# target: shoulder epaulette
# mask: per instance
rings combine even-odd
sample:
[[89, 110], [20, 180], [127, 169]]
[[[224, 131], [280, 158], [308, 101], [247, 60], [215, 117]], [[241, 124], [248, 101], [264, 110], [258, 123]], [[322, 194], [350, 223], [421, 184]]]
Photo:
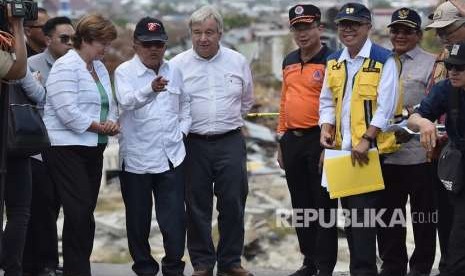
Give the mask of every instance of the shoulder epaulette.
[[372, 45], [370, 53], [370, 58], [376, 61], [384, 64], [389, 57], [392, 56], [392, 51], [389, 50], [376, 44], [372, 44]]
[[327, 61], [331, 60], [335, 60], [339, 59], [339, 58], [341, 55], [343, 50], [339, 50], [333, 53], [328, 56]]

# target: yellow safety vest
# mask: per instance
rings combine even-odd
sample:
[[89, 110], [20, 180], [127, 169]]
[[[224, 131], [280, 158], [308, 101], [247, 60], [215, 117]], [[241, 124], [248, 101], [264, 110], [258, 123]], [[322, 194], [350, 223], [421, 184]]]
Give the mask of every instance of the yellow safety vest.
[[[373, 43], [370, 58], [366, 58], [361, 68], [354, 76], [350, 107], [351, 108], [350, 115], [351, 141], [353, 147], [361, 141], [363, 135], [369, 126], [377, 107], [378, 88], [384, 64], [391, 55], [391, 52]], [[347, 83], [347, 70], [345, 61], [339, 63], [338, 60], [342, 51], [338, 51], [328, 58], [327, 67], [327, 85], [331, 90], [336, 111], [336, 133], [335, 140], [337, 149], [341, 147], [342, 143], [341, 123], [342, 117], [342, 101]], [[379, 132], [372, 147], [376, 146], [381, 154], [394, 152], [399, 149], [400, 145], [396, 143], [394, 133], [390, 132], [389, 133]], [[402, 118], [402, 102], [398, 101], [395, 118]]]

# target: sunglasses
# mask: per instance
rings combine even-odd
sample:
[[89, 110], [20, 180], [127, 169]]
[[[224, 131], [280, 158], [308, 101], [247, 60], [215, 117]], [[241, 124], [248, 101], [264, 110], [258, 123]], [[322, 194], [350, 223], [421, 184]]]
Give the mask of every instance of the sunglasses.
[[452, 28], [448, 26], [443, 28], [436, 29], [436, 34], [441, 38], [445, 38], [450, 35], [454, 33], [460, 29], [464, 24], [465, 23], [457, 24], [459, 23], [454, 23], [450, 25], [455, 28]]
[[73, 41], [73, 37], [69, 35], [63, 34], [61, 35], [58, 36], [58, 37], [60, 41], [60, 43], [64, 44], [68, 44]]
[[458, 72], [462, 72], [465, 71], [465, 64], [456, 65], [456, 64], [445, 63], [445, 68], [449, 71], [453, 70], [453, 69]]
[[144, 48], [150, 48], [154, 47], [158, 49], [165, 47], [166, 43], [162, 41], [150, 41], [144, 42], [140, 41], [135, 44], [141, 45]]
[[44, 25], [33, 25], [29, 26], [25, 26], [27, 27], [32, 28], [43, 28]]

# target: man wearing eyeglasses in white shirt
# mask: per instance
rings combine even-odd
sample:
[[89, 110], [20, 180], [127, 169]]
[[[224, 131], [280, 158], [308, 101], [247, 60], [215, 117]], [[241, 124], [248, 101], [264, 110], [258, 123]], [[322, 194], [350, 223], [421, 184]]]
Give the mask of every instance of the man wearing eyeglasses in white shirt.
[[[243, 125], [243, 117], [253, 105], [253, 93], [251, 73], [248, 63], [242, 55], [221, 45], [220, 41], [223, 31], [222, 16], [211, 6], [204, 6], [192, 14], [189, 23], [193, 48], [178, 55], [173, 60], [182, 71], [183, 89], [189, 94], [191, 102], [192, 125], [187, 140], [187, 158], [186, 162], [187, 174], [186, 191], [187, 213], [187, 244], [195, 276], [213, 276], [213, 269], [216, 263], [219, 276], [248, 276], [253, 275], [241, 266], [241, 256], [244, 239], [244, 211], [248, 188], [246, 165], [246, 153], [245, 142], [240, 130]], [[217, 196], [219, 241], [216, 251], [213, 244], [211, 232], [213, 201], [213, 195]]]
[[161, 261], [162, 275], [183, 276], [184, 266], [185, 234], [186, 230], [184, 197], [185, 191], [185, 182], [183, 162], [186, 154], [183, 139], [187, 134], [191, 123], [189, 97], [180, 89], [181, 83], [180, 72], [169, 62], [163, 59], [168, 37], [161, 21], [155, 18], [145, 17], [138, 22], [134, 34], [134, 49], [136, 53], [132, 59], [121, 64], [115, 71], [115, 88], [120, 111], [121, 134], [119, 138], [121, 174], [121, 190], [126, 210], [126, 224], [129, 248], [134, 263], [132, 268], [138, 276], [156, 276], [159, 270], [159, 264], [151, 255], [149, 236], [151, 227], [153, 200], [157, 219], [162, 233], [165, 256]]

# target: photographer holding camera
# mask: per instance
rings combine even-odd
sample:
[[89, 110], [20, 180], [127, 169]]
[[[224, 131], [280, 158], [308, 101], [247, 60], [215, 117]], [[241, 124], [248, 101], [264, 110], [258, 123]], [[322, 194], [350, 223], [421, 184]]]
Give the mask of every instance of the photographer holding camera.
[[[5, 203], [7, 222], [2, 237], [0, 257], [0, 265], [4, 272], [4, 276], [22, 276], [22, 260], [27, 228], [30, 212], [31, 190], [31, 175], [30, 162], [28, 157], [19, 157], [7, 156], [6, 160], [6, 164], [2, 164], [1, 168], [7, 170], [2, 196]], [[11, 1], [0, 0], [0, 77], [4, 80], [10, 80], [19, 79], [25, 76], [27, 68], [27, 64], [26, 49], [24, 37], [23, 23], [26, 18], [33, 20], [37, 15], [36, 5], [30, 1], [27, 3], [19, 0]], [[8, 98], [5, 90], [2, 94], [2, 101], [6, 101]], [[2, 154], [6, 154], [6, 147], [4, 143], [2, 146]], [[7, 110], [3, 109], [2, 116], [8, 116]], [[2, 132], [6, 132], [7, 126], [2, 125]], [[5, 102], [0, 105], [4, 106]]]

